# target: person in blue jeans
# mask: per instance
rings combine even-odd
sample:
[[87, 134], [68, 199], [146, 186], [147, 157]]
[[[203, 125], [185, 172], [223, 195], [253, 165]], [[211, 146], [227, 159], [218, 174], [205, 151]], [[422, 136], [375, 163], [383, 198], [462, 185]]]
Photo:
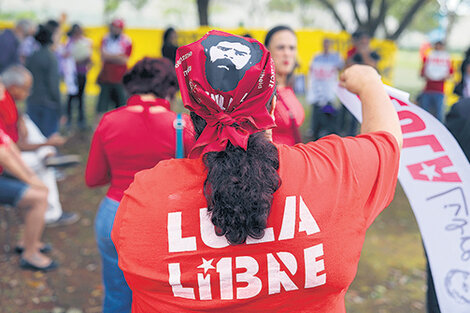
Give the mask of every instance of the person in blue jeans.
[[[122, 313], [131, 311], [132, 293], [126, 282], [122, 271], [118, 265], [118, 256], [114, 245], [111, 239], [111, 233], [116, 212], [125, 191], [132, 182], [136, 173], [142, 170], [154, 167], [160, 160], [168, 159], [175, 156], [177, 138], [175, 124], [177, 114], [171, 110], [169, 101], [174, 95], [178, 89], [176, 74], [172, 62], [165, 58], [156, 59], [152, 58], [143, 58], [123, 77], [123, 84], [130, 96], [126, 105], [104, 114], [94, 134], [89, 154], [85, 176], [87, 185], [91, 187], [110, 184], [106, 197], [102, 200], [95, 221], [95, 235], [102, 262], [102, 277], [105, 291], [103, 305], [103, 313]], [[191, 131], [189, 115], [185, 120], [186, 125], [183, 132], [185, 151], [189, 151], [194, 141]]]
[[445, 49], [444, 41], [436, 41], [433, 48], [423, 60], [423, 64], [421, 70], [421, 76], [426, 80], [426, 84], [421, 94], [418, 99], [419, 104], [422, 108], [430, 113], [442, 123], [444, 120], [444, 85], [446, 80], [450, 78], [453, 73], [452, 61], [449, 53]]
[[444, 121], [444, 93], [439, 92], [435, 91], [426, 91], [419, 95], [419, 105], [425, 110], [433, 115], [437, 119], [442, 122]]
[[59, 87], [60, 82], [58, 62], [57, 58], [52, 50], [53, 38], [53, 32], [47, 27], [40, 25], [35, 37], [36, 41], [40, 44], [40, 48], [27, 58], [26, 62], [26, 66], [33, 76], [33, 85], [30, 95], [27, 100], [27, 113], [41, 131], [45, 137], [49, 137], [58, 131], [59, 127], [59, 122], [61, 114], [61, 97]]
[[118, 266], [118, 256], [115, 248], [110, 236], [116, 212], [119, 206], [119, 202], [106, 196], [101, 202], [95, 220], [95, 236], [101, 257], [102, 265], [102, 277], [105, 291], [105, 295], [103, 305], [103, 312], [130, 312], [132, 297], [131, 289], [127, 285], [122, 271]]

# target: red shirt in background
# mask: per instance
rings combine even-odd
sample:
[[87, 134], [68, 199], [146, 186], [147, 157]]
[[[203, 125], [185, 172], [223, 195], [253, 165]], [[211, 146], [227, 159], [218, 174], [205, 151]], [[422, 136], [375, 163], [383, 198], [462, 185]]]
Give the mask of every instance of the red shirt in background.
[[203, 191], [206, 170], [201, 158], [163, 161], [153, 168], [139, 173], [122, 200], [115, 219], [111, 236], [119, 256], [119, 264], [133, 293], [132, 313], [209, 311], [220, 312], [345, 312], [344, 296], [356, 273], [366, 231], [378, 215], [392, 200], [396, 184], [399, 161], [399, 148], [394, 137], [385, 131], [353, 137], [343, 138], [333, 135], [310, 143], [293, 146], [276, 145], [279, 152], [281, 187], [275, 194], [263, 238], [259, 240], [249, 239], [245, 244], [230, 246], [224, 237], [218, 237], [207, 213], [207, 206]]
[[15, 102], [9, 93], [5, 90], [4, 96], [0, 101], [0, 125], [8, 136], [15, 142], [17, 142], [19, 137], [18, 132], [18, 125], [17, 127], [18, 119], [18, 113], [17, 108]]
[[[132, 43], [129, 37], [123, 34], [121, 34], [116, 40], [112, 36], [108, 35], [103, 38], [101, 45], [101, 51], [109, 54], [118, 55], [126, 55], [128, 58], [131, 54], [132, 50]], [[99, 83], [121, 83], [122, 78], [127, 70], [127, 64], [120, 64], [103, 61], [103, 67], [99, 75], [98, 80]]]
[[347, 59], [349, 59], [351, 57], [355, 54], [356, 54], [357, 48], [354, 46], [353, 46], [347, 51], [346, 58]]
[[[142, 101], [139, 96], [132, 96], [128, 101], [127, 107], [118, 108], [104, 115], [94, 134], [89, 154], [85, 176], [87, 185], [91, 187], [103, 185], [111, 183], [106, 196], [114, 200], [120, 201], [124, 192], [133, 180], [136, 173], [144, 169], [153, 168], [160, 160], [174, 158], [176, 147], [176, 133], [173, 124], [177, 116], [175, 112], [167, 110], [168, 102], [162, 99], [149, 102]], [[185, 152], [189, 153], [194, 143], [194, 133], [191, 120], [188, 115], [182, 115], [186, 125], [183, 131]], [[151, 106], [161, 106], [165, 111], [157, 113], [130, 111], [129, 106], [140, 105], [147, 109]]]
[[[273, 139], [274, 143], [292, 145], [296, 144], [296, 137], [300, 136], [299, 128], [302, 124], [305, 117], [305, 113], [302, 105], [296, 97], [291, 87], [279, 87], [277, 90], [277, 100], [274, 114], [277, 127], [273, 129]], [[293, 120], [289, 117], [292, 113]], [[295, 121], [295, 125], [293, 125], [293, 121]]]
[[[6, 145], [10, 144], [11, 140], [9, 136], [6, 134], [2, 128], [1, 124], [0, 127], [0, 146]], [[3, 171], [3, 169], [0, 165], [0, 175]]]
[[[432, 50], [428, 55], [424, 56], [423, 60], [423, 64], [421, 70], [421, 74], [426, 80], [426, 84], [423, 92], [433, 92], [444, 93], [444, 87], [445, 81], [448, 77], [448, 76], [453, 74], [453, 68], [450, 56], [447, 52], [443, 51], [438, 51]], [[445, 78], [433, 79], [434, 75], [437, 77], [443, 77]]]

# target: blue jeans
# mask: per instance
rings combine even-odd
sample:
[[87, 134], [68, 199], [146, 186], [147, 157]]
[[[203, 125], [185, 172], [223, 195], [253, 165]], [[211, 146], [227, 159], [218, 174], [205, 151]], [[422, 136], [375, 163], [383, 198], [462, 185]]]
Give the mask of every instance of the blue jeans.
[[430, 113], [440, 121], [443, 122], [444, 120], [444, 94], [437, 92], [423, 92], [419, 97], [419, 104], [422, 108]]
[[24, 194], [29, 187], [29, 186], [22, 182], [12, 177], [8, 177], [0, 174], [0, 204], [4, 204], [12, 206], [16, 206], [19, 201], [23, 198]]
[[45, 106], [37, 105], [27, 105], [27, 113], [31, 119], [41, 131], [45, 137], [49, 137], [58, 131], [59, 125], [60, 113], [58, 109], [53, 109]]
[[131, 313], [132, 293], [126, 282], [122, 271], [118, 266], [118, 256], [114, 245], [111, 239], [111, 231], [113, 226], [115, 215], [120, 203], [105, 196], [102, 201], [98, 210], [95, 221], [95, 235], [102, 262], [102, 276], [105, 292], [103, 306], [103, 313]]

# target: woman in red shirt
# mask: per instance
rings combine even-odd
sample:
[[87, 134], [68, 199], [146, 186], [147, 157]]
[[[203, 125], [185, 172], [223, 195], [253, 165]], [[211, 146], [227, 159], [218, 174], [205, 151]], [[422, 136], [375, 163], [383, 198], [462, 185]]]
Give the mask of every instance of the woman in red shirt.
[[[275, 126], [272, 114], [276, 105], [274, 64], [267, 49], [257, 41], [217, 31], [209, 31], [200, 41], [178, 48], [176, 68], [184, 105], [190, 110], [198, 138], [190, 155], [191, 159], [162, 161], [152, 169], [140, 172], [124, 196], [116, 216], [112, 237], [119, 256], [119, 264], [133, 292], [132, 312], [186, 312], [199, 311], [234, 312], [345, 312], [344, 296], [355, 275], [366, 230], [394, 196], [402, 137], [397, 114], [374, 69], [366, 66], [353, 66], [342, 75], [340, 82], [351, 91], [358, 94], [363, 102], [363, 134], [356, 137], [342, 138], [332, 135], [310, 143], [291, 146], [272, 143], [271, 130]], [[225, 82], [214, 82], [210, 77], [218, 77]]]
[[291, 86], [292, 84], [291, 79], [296, 65], [297, 43], [297, 39], [295, 33], [290, 27], [284, 26], [278, 26], [271, 29], [267, 34], [265, 38], [265, 45], [269, 50], [274, 61], [277, 81], [277, 103], [274, 114], [277, 127], [273, 131], [273, 140], [275, 143], [293, 145], [302, 141], [299, 129], [303, 122], [305, 117], [305, 113], [301, 103], [297, 99]]
[[[144, 169], [153, 168], [159, 161], [175, 157], [176, 146], [176, 131], [173, 125], [177, 117], [176, 113], [170, 110], [170, 104], [168, 100], [173, 97], [177, 90], [177, 81], [175, 72], [170, 61], [165, 59], [144, 58], [135, 65], [123, 78], [124, 86], [131, 96], [128, 100], [127, 106], [119, 108], [105, 114], [98, 126], [93, 137], [86, 170], [86, 182], [88, 186], [93, 187], [111, 183], [107, 194], [101, 204], [95, 220], [95, 232], [99, 250], [102, 258], [105, 293], [103, 308], [103, 312], [129, 312], [131, 304], [131, 293], [117, 264], [117, 255], [110, 236], [115, 214], [124, 192], [133, 180], [136, 173]], [[194, 140], [192, 125], [188, 115], [184, 115], [183, 119], [186, 125], [183, 131], [184, 145], [189, 152]]]

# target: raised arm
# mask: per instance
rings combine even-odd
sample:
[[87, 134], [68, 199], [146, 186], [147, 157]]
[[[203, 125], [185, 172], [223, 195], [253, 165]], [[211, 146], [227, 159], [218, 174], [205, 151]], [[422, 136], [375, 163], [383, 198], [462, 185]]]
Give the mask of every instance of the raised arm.
[[392, 134], [396, 139], [401, 149], [403, 143], [403, 139], [400, 125], [397, 113], [389, 97], [384, 88], [377, 71], [372, 67], [365, 65], [353, 65], [345, 70], [340, 77], [340, 85], [359, 96], [362, 103], [362, 113], [363, 121], [361, 127], [361, 134], [372, 132], [381, 131], [386, 131]]

